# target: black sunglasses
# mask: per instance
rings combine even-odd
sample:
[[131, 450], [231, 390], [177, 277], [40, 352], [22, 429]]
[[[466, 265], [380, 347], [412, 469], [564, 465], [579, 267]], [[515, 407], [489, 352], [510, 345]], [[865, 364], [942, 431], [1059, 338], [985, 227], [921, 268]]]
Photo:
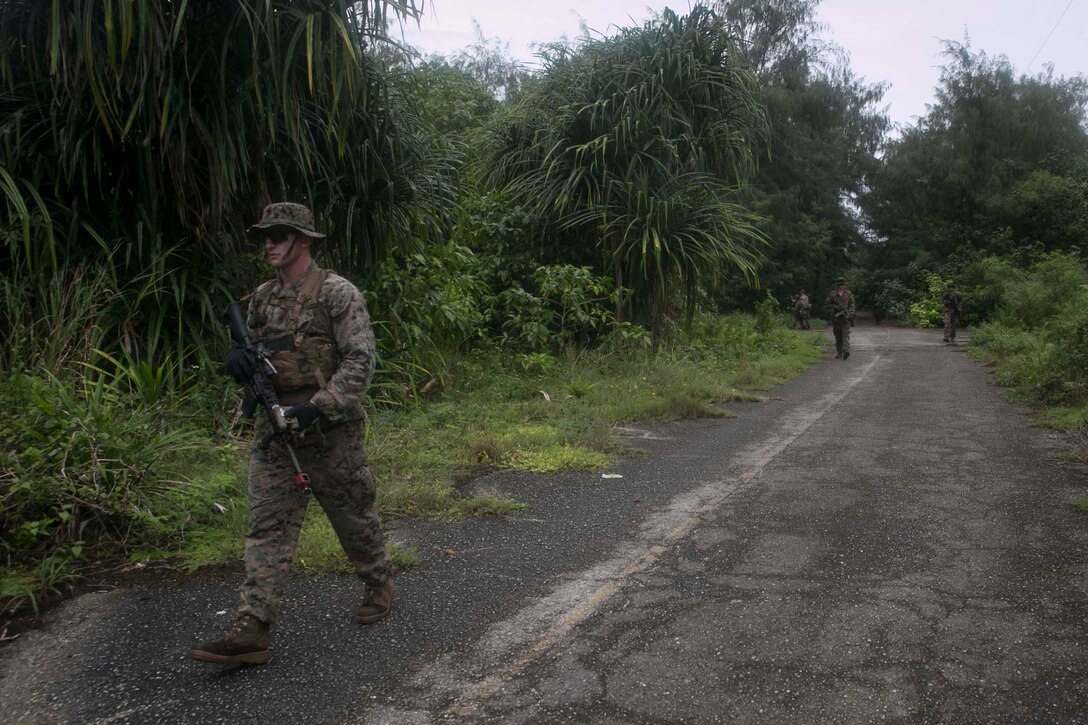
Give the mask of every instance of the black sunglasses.
[[270, 240], [274, 244], [278, 245], [283, 243], [294, 235], [294, 231], [286, 228], [274, 228], [265, 231], [264, 237]]

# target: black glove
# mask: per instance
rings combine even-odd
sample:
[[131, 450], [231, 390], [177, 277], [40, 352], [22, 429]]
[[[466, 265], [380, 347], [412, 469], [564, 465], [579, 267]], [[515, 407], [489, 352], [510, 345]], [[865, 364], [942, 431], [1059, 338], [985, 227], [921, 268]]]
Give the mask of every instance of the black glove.
[[256, 357], [253, 353], [242, 347], [233, 347], [228, 351], [225, 362], [225, 370], [238, 384], [244, 384], [252, 380], [258, 364]]
[[307, 401], [287, 408], [283, 411], [284, 418], [296, 420], [300, 431], [308, 428], [314, 424], [322, 415], [321, 411], [311, 402]]

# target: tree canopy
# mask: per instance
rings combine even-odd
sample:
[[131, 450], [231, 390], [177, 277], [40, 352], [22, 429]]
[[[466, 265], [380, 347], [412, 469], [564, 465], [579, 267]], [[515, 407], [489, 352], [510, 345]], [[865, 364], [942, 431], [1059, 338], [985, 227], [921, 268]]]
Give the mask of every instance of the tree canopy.
[[[756, 73], [771, 132], [758, 149], [759, 166], [746, 190], [746, 203], [764, 219], [760, 226], [771, 242], [760, 271], [762, 286], [781, 300], [803, 287], [812, 290], [831, 283], [849, 263], [851, 253], [864, 237], [857, 209], [868, 179], [878, 166], [877, 153], [890, 123], [879, 106], [885, 85], [867, 83], [851, 72], [845, 53], [820, 39], [821, 26], [814, 20], [820, 0], [731, 0], [717, 3], [729, 27], [742, 39], [745, 57]], [[726, 301], [731, 304], [743, 302], [750, 293], [735, 285]]]
[[883, 163], [872, 179], [872, 192], [863, 205], [878, 240], [877, 254], [881, 266], [902, 270], [908, 263], [937, 264], [966, 251], [1009, 253], [1028, 245], [1052, 251], [1083, 244], [1088, 215], [1088, 132], [1085, 125], [1088, 82], [1083, 76], [1056, 79], [1051, 71], [1017, 77], [1008, 59], [972, 50], [967, 43], [948, 42], [936, 98], [927, 115], [888, 146]]

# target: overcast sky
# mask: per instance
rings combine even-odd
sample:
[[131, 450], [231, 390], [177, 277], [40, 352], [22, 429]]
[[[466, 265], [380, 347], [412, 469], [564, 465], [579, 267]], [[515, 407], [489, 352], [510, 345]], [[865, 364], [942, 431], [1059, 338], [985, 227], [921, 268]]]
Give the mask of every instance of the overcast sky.
[[[1006, 55], [1018, 72], [1039, 72], [1047, 62], [1054, 65], [1056, 75], [1070, 76], [1088, 73], [1088, 0], [973, 0], [823, 0], [817, 19], [828, 26], [823, 35], [848, 51], [852, 69], [870, 82], [885, 81], [891, 85], [885, 97], [892, 121], [906, 125], [925, 113], [939, 75], [941, 39], [962, 40], [966, 32], [973, 47], [993, 56]], [[620, 26], [638, 24], [666, 6], [684, 14], [689, 3], [636, 0], [429, 0], [419, 28], [410, 23], [405, 29], [405, 40], [428, 54], [455, 52], [475, 42], [472, 21], [477, 20], [485, 37], [495, 37], [509, 43], [511, 53], [531, 64], [534, 56], [531, 44], [579, 36], [582, 22], [599, 33], [608, 34]]]

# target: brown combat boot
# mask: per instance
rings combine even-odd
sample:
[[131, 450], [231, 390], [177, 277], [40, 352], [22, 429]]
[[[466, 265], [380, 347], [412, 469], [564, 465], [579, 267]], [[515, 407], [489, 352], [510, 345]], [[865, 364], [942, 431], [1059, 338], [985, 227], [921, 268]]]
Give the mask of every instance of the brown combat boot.
[[269, 648], [269, 625], [250, 615], [241, 615], [232, 628], [221, 639], [197, 645], [190, 649], [189, 656], [199, 661], [226, 664], [245, 664], [258, 665], [267, 663], [270, 657]]
[[388, 615], [394, 595], [394, 588], [391, 580], [387, 580], [385, 583], [376, 587], [368, 585], [365, 597], [358, 613], [359, 624], [370, 625], [384, 618]]

